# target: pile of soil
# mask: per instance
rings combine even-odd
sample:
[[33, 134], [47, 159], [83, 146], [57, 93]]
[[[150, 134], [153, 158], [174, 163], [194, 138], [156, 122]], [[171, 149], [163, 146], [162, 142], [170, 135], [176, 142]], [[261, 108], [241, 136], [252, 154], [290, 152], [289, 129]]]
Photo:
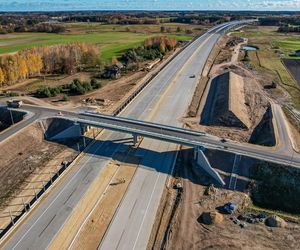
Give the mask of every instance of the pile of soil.
[[215, 224], [219, 224], [223, 222], [224, 218], [223, 215], [215, 211], [211, 211], [213, 212], [203, 212], [201, 216], [200, 217], [200, 222], [201, 222], [207, 225]]
[[247, 109], [244, 90], [244, 79], [239, 75], [233, 72], [229, 71], [225, 73], [220, 75], [219, 75], [212, 80], [209, 92], [204, 109], [201, 116], [201, 124], [206, 125], [216, 125], [230, 127], [234, 127], [246, 129], [251, 126], [249, 119], [248, 109]]
[[[270, 105], [263, 92], [263, 88], [253, 74], [239, 64], [231, 65], [230, 66], [226, 65], [215, 65], [212, 69], [210, 76], [212, 79], [217, 76], [220, 75], [229, 70], [239, 75], [244, 78], [245, 103], [247, 107], [247, 113], [250, 121], [250, 125], [247, 129], [243, 128], [226, 126], [219, 124], [207, 124], [208, 118], [203, 123], [202, 108], [204, 113], [205, 105], [201, 104], [198, 112], [197, 117], [187, 117], [183, 120], [189, 128], [196, 130], [204, 131], [210, 134], [223, 138], [228, 138], [236, 141], [245, 142], [249, 142], [261, 145], [271, 145], [275, 144], [273, 126], [269, 123], [272, 122], [270, 114]], [[205, 94], [200, 103], [206, 102]], [[251, 135], [255, 130], [256, 132], [254, 136]], [[218, 106], [222, 107], [222, 104]]]
[[283, 219], [276, 215], [272, 215], [266, 219], [265, 224], [270, 227], [278, 227], [283, 228], [287, 226], [287, 222]]

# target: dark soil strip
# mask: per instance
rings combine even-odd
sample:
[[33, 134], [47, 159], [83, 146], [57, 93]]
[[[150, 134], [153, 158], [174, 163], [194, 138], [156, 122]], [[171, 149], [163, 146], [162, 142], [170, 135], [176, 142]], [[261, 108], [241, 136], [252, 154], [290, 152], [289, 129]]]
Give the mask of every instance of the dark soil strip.
[[298, 59], [284, 59], [282, 60], [284, 64], [290, 73], [294, 78], [297, 82], [297, 83], [300, 88], [300, 60]]

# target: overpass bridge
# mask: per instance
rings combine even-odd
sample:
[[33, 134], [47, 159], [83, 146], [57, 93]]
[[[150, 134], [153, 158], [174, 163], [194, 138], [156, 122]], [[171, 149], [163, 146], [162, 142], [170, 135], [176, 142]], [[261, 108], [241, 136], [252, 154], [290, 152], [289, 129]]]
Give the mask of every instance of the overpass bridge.
[[203, 132], [193, 131], [188, 129], [159, 124], [132, 119], [88, 112], [80, 113], [66, 112], [63, 117], [60, 116], [56, 118], [61, 118], [75, 122], [84, 126], [88, 126], [106, 129], [133, 135], [134, 141], [139, 136], [155, 139], [177, 144], [193, 147], [197, 149], [201, 148], [205, 148], [227, 152], [249, 157], [274, 163], [296, 167], [300, 167], [300, 159], [299, 155], [288, 155], [278, 152], [274, 148], [244, 143], [233, 142], [229, 140], [225, 141], [220, 138], [208, 134]]

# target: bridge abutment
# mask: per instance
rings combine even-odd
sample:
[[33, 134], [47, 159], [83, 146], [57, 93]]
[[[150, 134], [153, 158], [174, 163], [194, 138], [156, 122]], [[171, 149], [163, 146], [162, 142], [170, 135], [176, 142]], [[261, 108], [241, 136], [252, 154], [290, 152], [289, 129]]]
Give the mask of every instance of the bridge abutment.
[[211, 167], [211, 165], [208, 160], [204, 153], [205, 149], [204, 147], [196, 147], [194, 150], [194, 159], [199, 167], [201, 168], [207, 173], [221, 185], [224, 186], [225, 184], [225, 183], [217, 171]]

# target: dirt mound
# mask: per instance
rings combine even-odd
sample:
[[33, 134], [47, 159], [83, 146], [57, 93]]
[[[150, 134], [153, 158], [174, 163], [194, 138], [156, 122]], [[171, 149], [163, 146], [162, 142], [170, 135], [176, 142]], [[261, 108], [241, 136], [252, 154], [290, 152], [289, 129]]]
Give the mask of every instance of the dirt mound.
[[251, 125], [245, 99], [244, 82], [244, 78], [232, 72], [227, 72], [223, 74], [218, 76], [212, 80], [210, 89], [201, 119], [201, 124], [212, 125], [219, 125], [228, 127], [249, 128]]
[[249, 140], [249, 143], [251, 143], [266, 146], [275, 146], [276, 144], [276, 140], [274, 131], [274, 127], [272, 119], [273, 119], [272, 109], [271, 106], [270, 106], [265, 113], [260, 122], [255, 128], [253, 131]]
[[205, 224], [207, 225], [218, 224], [222, 223], [224, 219], [223, 215], [215, 211], [210, 211], [212, 212], [203, 212], [201, 216], [200, 217], [200, 221]]
[[283, 228], [287, 226], [287, 222], [283, 219], [276, 215], [272, 215], [266, 219], [265, 224], [270, 227], [279, 227]]

